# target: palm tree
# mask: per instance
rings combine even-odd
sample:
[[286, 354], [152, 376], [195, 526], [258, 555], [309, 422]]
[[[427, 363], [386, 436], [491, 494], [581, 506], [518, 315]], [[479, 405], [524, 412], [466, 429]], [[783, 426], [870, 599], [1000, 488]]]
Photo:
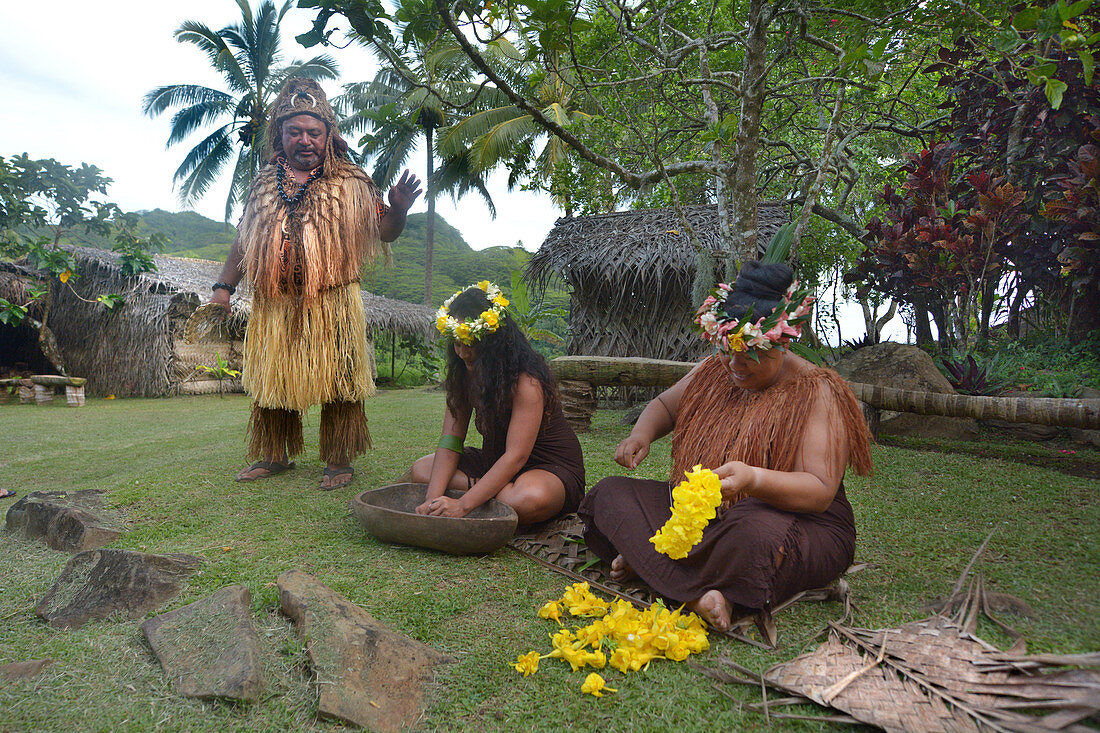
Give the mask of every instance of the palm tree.
[[437, 173], [435, 167], [434, 133], [448, 122], [449, 103], [460, 102], [471, 95], [470, 75], [456, 44], [435, 43], [425, 56], [416, 43], [410, 44], [415, 53], [412, 59], [403, 56], [390, 47], [380, 48], [381, 41], [374, 39], [371, 43], [386, 56], [391, 66], [378, 72], [372, 81], [345, 85], [345, 93], [333, 100], [339, 113], [345, 116], [340, 128], [346, 132], [368, 132], [362, 139], [361, 162], [373, 159], [375, 164], [372, 176], [379, 187], [384, 189], [396, 180], [422, 136], [425, 144], [428, 218], [425, 247], [426, 257], [424, 303], [432, 306], [432, 281], [436, 196], [442, 191], [447, 191], [457, 198], [474, 190], [485, 199], [494, 218], [495, 208], [485, 185], [483, 173], [472, 169], [459, 154], [448, 159]]
[[[576, 160], [569, 146], [535, 122], [531, 115], [512, 105], [508, 99], [495, 90], [487, 90], [483, 95], [482, 109], [457, 122], [442, 133], [437, 147], [444, 157], [463, 157], [475, 172], [485, 173], [503, 164], [509, 169], [509, 191], [526, 178], [548, 191], [554, 203], [570, 217], [573, 209], [570, 185], [558, 183], [556, 174], [571, 171]], [[526, 97], [537, 100], [543, 114], [563, 127], [584, 122], [594, 117], [589, 106], [578, 101], [572, 84], [564, 73], [553, 69], [537, 72], [525, 65], [517, 65], [513, 60], [518, 54], [499, 48], [495, 56], [500, 72], [509, 75], [514, 86], [534, 88]]]
[[241, 11], [241, 22], [215, 32], [199, 21], [185, 21], [174, 34], [177, 42], [193, 44], [203, 51], [223, 78], [229, 92], [193, 84], [177, 84], [159, 87], [146, 93], [142, 110], [152, 118], [172, 108], [179, 108], [172, 117], [168, 148], [178, 143], [195, 131], [229, 117], [189, 151], [173, 177], [173, 183], [178, 185], [181, 202], [189, 206], [200, 199], [219, 176], [233, 155], [235, 146], [239, 147], [225, 210], [225, 220], [229, 220], [236, 205], [242, 203], [252, 179], [263, 165], [268, 106], [289, 77], [298, 76], [320, 80], [337, 78], [336, 61], [325, 55], [280, 67], [280, 23], [295, 0], [288, 0], [277, 10], [272, 0], [264, 0], [254, 15], [248, 0], [235, 0]]

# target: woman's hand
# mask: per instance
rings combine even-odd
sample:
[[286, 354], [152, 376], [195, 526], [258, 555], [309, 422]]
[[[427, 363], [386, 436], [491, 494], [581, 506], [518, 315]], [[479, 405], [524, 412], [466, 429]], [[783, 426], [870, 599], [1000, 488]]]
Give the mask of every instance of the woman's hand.
[[[444, 496], [442, 496], [425, 503], [427, 510], [428, 516], [459, 517], [463, 517], [467, 515], [470, 510], [465, 508], [459, 500]], [[419, 513], [420, 508], [416, 509]]]
[[714, 472], [721, 481], [721, 493], [723, 501], [729, 501], [750, 495], [750, 490], [755, 486], [757, 474], [756, 469], [740, 461], [732, 461], [716, 468]]
[[614, 459], [619, 464], [627, 468], [633, 470], [648, 456], [650, 443], [632, 434], [617, 446]]

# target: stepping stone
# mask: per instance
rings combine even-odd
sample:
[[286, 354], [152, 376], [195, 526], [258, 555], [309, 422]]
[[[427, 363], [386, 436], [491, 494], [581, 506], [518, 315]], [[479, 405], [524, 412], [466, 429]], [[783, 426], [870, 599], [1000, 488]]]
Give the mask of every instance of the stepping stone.
[[36, 614], [55, 628], [78, 628], [93, 619], [104, 619], [115, 613], [132, 620], [156, 609], [179, 592], [183, 583], [203, 562], [200, 558], [183, 554], [157, 555], [118, 549], [99, 549], [80, 553], [71, 558], [54, 584], [35, 609]]
[[243, 584], [224, 588], [197, 602], [147, 620], [141, 625], [144, 634], [176, 691], [183, 696], [206, 699], [225, 699], [255, 702], [259, 700], [264, 688], [259, 642], [250, 614], [250, 592]]
[[115, 540], [121, 533], [121, 526], [115, 514], [103, 508], [105, 492], [97, 490], [84, 490], [75, 492], [55, 491], [33, 492], [21, 498], [9, 508], [6, 517], [6, 530], [21, 533], [28, 539], [41, 539], [50, 547], [59, 551], [75, 553], [99, 548]]
[[307, 648], [320, 690], [319, 714], [364, 727], [379, 733], [392, 733], [412, 727], [422, 715], [426, 684], [430, 682], [437, 665], [455, 660], [382, 624], [366, 612], [303, 571], [291, 569], [278, 577], [281, 610], [296, 623], [299, 636], [307, 641]]
[[33, 678], [39, 674], [44, 667], [54, 662], [52, 659], [41, 659], [37, 660], [28, 660], [0, 665], [0, 679], [16, 680]]

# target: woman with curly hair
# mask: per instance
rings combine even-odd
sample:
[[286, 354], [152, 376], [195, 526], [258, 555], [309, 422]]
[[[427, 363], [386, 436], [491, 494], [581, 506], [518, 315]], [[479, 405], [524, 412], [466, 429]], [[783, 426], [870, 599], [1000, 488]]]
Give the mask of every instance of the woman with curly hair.
[[[511, 506], [518, 514], [520, 524], [530, 524], [576, 510], [583, 495], [585, 476], [580, 442], [563, 416], [554, 379], [544, 358], [537, 353], [504, 309], [508, 302], [494, 285], [484, 281], [456, 293], [438, 311], [437, 328], [452, 339], [447, 351], [446, 404], [441, 441], [435, 453], [416, 460], [409, 472], [410, 481], [428, 484], [426, 499], [417, 509], [418, 513], [437, 516], [462, 517], [493, 497]], [[463, 447], [471, 417], [483, 440], [482, 448]], [[445, 496], [446, 489], [466, 491], [460, 499]]]

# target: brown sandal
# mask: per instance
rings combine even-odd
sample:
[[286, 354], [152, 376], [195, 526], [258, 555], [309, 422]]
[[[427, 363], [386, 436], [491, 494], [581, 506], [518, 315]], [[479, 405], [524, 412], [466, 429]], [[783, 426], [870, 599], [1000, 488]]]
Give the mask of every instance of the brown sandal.
[[[331, 468], [326, 467], [323, 471], [323, 477], [319, 489], [326, 491], [341, 488], [350, 484], [354, 478], [355, 473], [353, 465], [345, 467]], [[335, 480], [336, 476], [346, 475], [348, 475], [347, 480], [336, 484]], [[323, 480], [327, 478], [331, 485], [325, 486]]]
[[[283, 473], [292, 469], [295, 467], [295, 462], [291, 461], [286, 464], [270, 461], [257, 461], [237, 475], [236, 481], [241, 482], [245, 482], [263, 479]], [[256, 469], [262, 469], [267, 471], [268, 473], [257, 476], [249, 477], [241, 476]]]

